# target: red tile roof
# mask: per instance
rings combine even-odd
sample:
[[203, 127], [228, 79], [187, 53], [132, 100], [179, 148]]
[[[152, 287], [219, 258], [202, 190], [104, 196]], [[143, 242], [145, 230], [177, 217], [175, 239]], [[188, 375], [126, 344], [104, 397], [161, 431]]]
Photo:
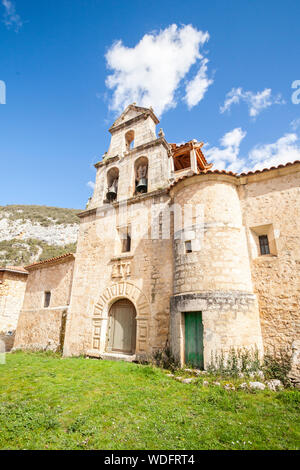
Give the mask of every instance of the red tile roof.
[[251, 171], [250, 171], [246, 173], [242, 173], [238, 176], [246, 176], [272, 170], [277, 169], [283, 168], [294, 165], [295, 164], [300, 163], [300, 160], [297, 160], [293, 162], [289, 162], [285, 164], [281, 164], [275, 167], [276, 166], [273, 166], [269, 168], [265, 168], [261, 170]]
[[0, 267], [0, 272], [4, 272], [5, 271], [17, 273], [24, 274], [28, 274], [28, 273], [24, 267], [20, 266], [3, 266], [5, 267]]
[[65, 260], [68, 258], [72, 259], [72, 258], [74, 259], [75, 257], [73, 253], [67, 253], [60, 256], [37, 262], [27, 266], [24, 267], [28, 270], [32, 269], [37, 268], [40, 266], [42, 266], [49, 263], [55, 263], [56, 261]]
[[[276, 167], [265, 168], [261, 170], [251, 171], [244, 173], [238, 174], [230, 171], [222, 170], [207, 170], [204, 172], [199, 173], [201, 174], [221, 174], [225, 175], [234, 176], [238, 178], [242, 177], [261, 173], [286, 167], [295, 165], [300, 163], [300, 161], [298, 160], [297, 160], [293, 162], [289, 162], [286, 164], [281, 164]], [[182, 176], [177, 179], [169, 186], [169, 190], [173, 187], [179, 182], [193, 176], [196, 176], [196, 174], [188, 174]]]
[[175, 170], [179, 170], [187, 168], [190, 166], [190, 154], [191, 150], [195, 150], [197, 162], [197, 167], [199, 172], [204, 172], [211, 168], [214, 164], [209, 164], [201, 150], [202, 145], [203, 147], [203, 142], [196, 142], [195, 139], [187, 142], [180, 145], [174, 144], [170, 144], [172, 152], [174, 163]]

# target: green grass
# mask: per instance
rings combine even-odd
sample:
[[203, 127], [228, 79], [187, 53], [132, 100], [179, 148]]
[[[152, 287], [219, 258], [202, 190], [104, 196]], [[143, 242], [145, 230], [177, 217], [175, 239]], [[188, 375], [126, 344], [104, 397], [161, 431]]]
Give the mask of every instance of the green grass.
[[216, 387], [202, 387], [201, 383], [186, 385], [167, 377], [165, 372], [151, 366], [77, 358], [63, 358], [51, 354], [19, 352], [7, 355], [7, 363], [0, 366], [0, 449], [160, 449], [298, 449], [300, 440], [299, 425], [299, 392], [288, 390], [278, 393], [268, 391], [252, 393], [227, 391]]

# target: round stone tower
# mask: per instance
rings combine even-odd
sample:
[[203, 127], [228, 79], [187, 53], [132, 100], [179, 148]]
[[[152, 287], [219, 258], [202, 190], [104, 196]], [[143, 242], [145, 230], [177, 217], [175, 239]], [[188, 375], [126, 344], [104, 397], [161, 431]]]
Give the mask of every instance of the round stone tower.
[[250, 266], [246, 236], [242, 221], [242, 216], [238, 191], [238, 180], [234, 175], [212, 172], [193, 176], [178, 182], [171, 188], [170, 193], [174, 207], [174, 291], [171, 300], [171, 341], [173, 353], [183, 363], [188, 363], [193, 356], [192, 349], [197, 349], [199, 357], [191, 361], [207, 367], [213, 354], [227, 351], [232, 347], [256, 347], [262, 351], [262, 341], [258, 307], [252, 286]]

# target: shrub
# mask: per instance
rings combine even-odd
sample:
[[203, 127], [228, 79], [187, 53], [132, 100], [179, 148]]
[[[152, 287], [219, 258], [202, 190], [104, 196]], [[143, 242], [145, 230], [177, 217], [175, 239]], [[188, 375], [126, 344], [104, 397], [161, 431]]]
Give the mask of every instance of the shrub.
[[246, 376], [263, 372], [265, 379], [279, 379], [286, 388], [292, 386], [289, 376], [291, 368], [291, 352], [285, 349], [269, 351], [265, 354], [262, 360], [260, 358], [259, 352], [257, 348], [252, 349], [242, 348], [232, 348], [225, 354], [223, 350], [211, 354], [211, 360], [207, 370], [210, 374], [225, 377], [237, 377], [242, 373]]
[[277, 352], [274, 350], [272, 354], [270, 351], [265, 354], [262, 367], [264, 374], [267, 379], [277, 379], [281, 381], [285, 387], [291, 386], [291, 382], [288, 376], [291, 370], [292, 363], [291, 362], [291, 353], [285, 349], [281, 349]]
[[220, 352], [216, 351], [215, 354], [211, 353], [211, 361], [207, 368], [208, 372], [214, 375], [218, 375], [222, 377], [237, 377], [241, 372], [247, 375], [251, 373], [257, 373], [261, 368], [258, 349], [256, 348], [249, 349], [245, 348], [237, 348], [231, 347], [226, 354], [222, 349]]
[[163, 349], [159, 349], [155, 351], [152, 355], [151, 359], [151, 363], [156, 366], [164, 369], [168, 369], [173, 371], [177, 369], [179, 366], [179, 362], [175, 359], [167, 342], [165, 347]]

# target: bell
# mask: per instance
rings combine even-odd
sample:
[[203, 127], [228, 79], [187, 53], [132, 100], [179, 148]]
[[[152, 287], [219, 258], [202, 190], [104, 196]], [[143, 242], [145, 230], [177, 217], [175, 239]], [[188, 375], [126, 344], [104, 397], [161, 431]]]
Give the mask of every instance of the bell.
[[141, 178], [138, 182], [136, 186], [136, 191], [140, 193], [146, 193], [147, 191], [147, 179], [145, 178]]
[[117, 196], [117, 192], [115, 188], [111, 187], [110, 189], [109, 187], [108, 193], [107, 191], [106, 197], [109, 202], [111, 202], [115, 200]]

